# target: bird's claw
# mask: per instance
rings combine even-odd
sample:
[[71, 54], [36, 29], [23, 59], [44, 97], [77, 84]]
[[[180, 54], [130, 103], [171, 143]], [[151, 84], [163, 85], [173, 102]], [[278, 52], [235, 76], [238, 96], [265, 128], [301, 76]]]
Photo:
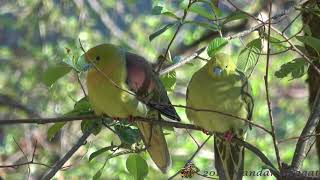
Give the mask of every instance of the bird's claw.
[[134, 118], [131, 114], [128, 118], [128, 122], [131, 123], [134, 121]]
[[112, 119], [116, 121], [120, 120], [120, 117], [112, 117]]
[[225, 131], [224, 137], [226, 141], [230, 143], [232, 140], [234, 136], [233, 132], [230, 130], [226, 132]]
[[202, 129], [202, 132], [207, 135], [210, 135], [210, 132], [205, 129]]

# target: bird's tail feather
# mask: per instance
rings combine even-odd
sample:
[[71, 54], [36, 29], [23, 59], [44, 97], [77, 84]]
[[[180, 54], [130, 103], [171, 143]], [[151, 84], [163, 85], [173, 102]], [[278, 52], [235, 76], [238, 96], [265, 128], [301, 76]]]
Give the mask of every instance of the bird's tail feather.
[[230, 143], [218, 137], [215, 137], [214, 143], [215, 165], [218, 175], [221, 180], [242, 180], [243, 171], [244, 163], [244, 147], [234, 143]]
[[162, 129], [161, 125], [152, 124], [145, 122], [136, 122], [139, 129], [142, 135], [143, 139], [143, 140], [152, 159], [159, 169], [164, 173], [166, 173], [167, 169], [171, 166], [171, 159], [167, 145]]

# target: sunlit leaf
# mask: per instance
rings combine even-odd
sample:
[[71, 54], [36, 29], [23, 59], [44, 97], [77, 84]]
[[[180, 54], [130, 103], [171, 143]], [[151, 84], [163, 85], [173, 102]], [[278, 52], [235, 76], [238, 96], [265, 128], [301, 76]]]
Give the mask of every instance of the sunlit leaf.
[[210, 42], [210, 43], [207, 50], [207, 54], [211, 57], [212, 57], [220, 50], [226, 45], [228, 44], [228, 40], [227, 40], [224, 38], [223, 38], [220, 37], [216, 38]]
[[190, 11], [206, 18], [211, 20], [214, 19], [214, 15], [213, 12], [202, 6], [200, 5], [202, 4], [195, 3], [194, 4], [193, 3], [189, 9], [189, 11]]
[[256, 63], [257, 62], [262, 49], [262, 44], [260, 39], [255, 39], [248, 43], [244, 49], [242, 50], [241, 51], [238, 57], [237, 64], [237, 69], [241, 71], [247, 75], [249, 75], [253, 69]]
[[173, 12], [171, 12], [163, 6], [159, 5], [155, 6], [154, 6], [152, 10], [152, 14], [155, 15], [164, 15], [175, 19], [179, 19], [178, 15], [177, 17]]
[[49, 128], [47, 134], [48, 139], [51, 141], [54, 137], [66, 123], [67, 122], [59, 122], [57, 123], [56, 123]]
[[211, 1], [207, 0], [198, 0], [198, 2], [201, 2], [209, 5], [210, 7], [216, 15], [218, 17], [220, 17], [222, 15], [222, 11], [214, 5]]
[[176, 72], [174, 71], [170, 71], [172, 72], [167, 73], [162, 76], [161, 75], [161, 80], [164, 86], [167, 91], [171, 91], [173, 90], [175, 85], [176, 85]]
[[42, 81], [46, 86], [51, 87], [52, 83], [53, 84], [59, 79], [69, 73], [72, 69], [72, 68], [65, 64], [60, 64], [52, 67], [50, 67], [43, 73], [42, 77]]
[[133, 154], [129, 156], [126, 161], [126, 167], [129, 172], [133, 177], [136, 180], [142, 180], [147, 176], [148, 172], [148, 167], [147, 163], [142, 157], [137, 154]]
[[170, 28], [176, 25], [176, 23], [169, 23], [150, 35], [149, 37], [149, 41], [153, 41], [152, 40], [160, 35]]
[[100, 149], [96, 151], [91, 154], [90, 153], [89, 161], [90, 161], [96, 157], [108, 151], [113, 149], [115, 146], [107, 146], [109, 147], [105, 147]]
[[286, 76], [291, 75], [292, 79], [299, 78], [303, 76], [306, 73], [308, 65], [304, 59], [302, 58], [297, 58], [289, 62], [282, 65], [281, 64], [280, 70], [276, 71], [275, 74], [276, 77], [281, 78], [288, 77]]

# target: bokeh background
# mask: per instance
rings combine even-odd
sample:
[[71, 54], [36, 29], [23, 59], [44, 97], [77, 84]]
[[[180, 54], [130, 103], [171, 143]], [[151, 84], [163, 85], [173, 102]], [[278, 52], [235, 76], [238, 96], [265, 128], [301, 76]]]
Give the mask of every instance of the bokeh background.
[[[159, 1], [139, 0], [94, 0], [90, 1], [80, 0], [22, 0], [12, 1], [0, 0], [0, 119], [7, 119], [45, 117], [58, 117], [73, 109], [74, 102], [82, 98], [83, 94], [77, 80], [75, 73], [69, 73], [49, 88], [42, 83], [42, 74], [49, 67], [57, 64], [67, 57], [66, 48], [70, 48], [76, 54], [80, 54], [79, 38], [86, 49], [101, 43], [111, 43], [116, 44], [145, 57], [151, 62], [155, 62], [158, 56], [164, 52], [175, 31], [173, 27], [150, 43], [148, 36], [173, 19], [166, 17], [152, 15], [152, 7]], [[0, 164], [13, 164], [25, 161], [25, 157], [15, 142], [16, 141], [27, 155], [31, 158], [35, 142], [38, 141], [34, 160], [47, 164], [52, 164], [60, 157], [67, 152], [81, 135], [80, 122], [69, 122], [53, 140], [49, 141], [47, 137], [47, 130], [52, 125], [8, 125], [0, 127]], [[277, 139], [285, 139], [299, 135], [309, 115], [307, 86], [305, 80], [307, 76], [297, 79], [286, 78], [278, 79], [274, 75], [281, 65], [297, 57], [294, 53], [289, 51], [278, 55], [271, 56], [270, 79], [270, 94], [277, 135]], [[96, 136], [91, 135], [87, 143], [66, 163], [72, 167], [58, 173], [54, 178], [61, 179], [91, 179], [103, 164], [108, 154], [108, 152], [89, 162], [88, 158], [91, 153], [114, 142], [120, 142], [108, 129], [104, 129]], [[146, 153], [141, 153], [147, 160], [149, 167], [149, 173], [146, 179], [166, 179], [183, 167], [186, 162], [198, 147], [184, 129], [183, 130], [168, 131], [167, 139], [173, 162], [172, 167], [166, 176], [159, 172]], [[191, 25], [184, 25], [176, 38], [170, 51], [172, 57], [178, 59], [187, 56], [200, 47], [206, 46], [213, 37], [211, 32], [204, 28]], [[265, 72], [266, 56], [261, 56], [256, 69], [250, 79], [255, 100], [254, 121], [269, 128], [269, 120], [263, 76]], [[186, 87], [192, 75], [196, 71], [205, 63], [198, 59], [176, 70], [177, 81], [173, 91], [168, 92], [173, 104], [185, 104]], [[259, 148], [264, 153], [276, 164], [275, 155], [271, 136], [258, 129], [254, 128], [247, 134], [247, 141]], [[126, 156], [121, 156], [109, 160], [100, 179], [132, 179], [125, 166]], [[213, 144], [211, 139], [192, 162], [202, 171], [215, 171], [213, 164]], [[261, 13], [261, 17], [266, 16], [266, 5], [264, 1], [247, 0], [243, 1], [236, 0], [235, 4], [253, 14]], [[226, 49], [226, 53], [231, 54], [235, 62], [243, 45], [259, 35], [255, 32], [239, 39], [232, 40]], [[6, 179], [27, 179], [28, 166], [14, 168], [0, 169], [0, 176]], [[290, 163], [294, 151], [296, 139], [279, 143], [281, 157], [284, 162]], [[223, 35], [234, 34], [252, 26], [257, 22], [245, 21], [237, 21], [222, 29]], [[245, 170], [254, 171], [264, 169], [263, 163], [250, 152], [246, 152]], [[318, 170], [316, 153], [313, 148], [304, 163], [304, 169], [311, 170]], [[180, 1], [174, 0], [164, 2], [167, 8], [181, 17], [183, 13]], [[39, 179], [47, 169], [45, 166], [31, 165], [31, 174], [30, 179]], [[285, 33], [292, 35], [303, 26], [299, 18]], [[275, 1], [274, 6], [274, 13], [290, 5], [291, 1]], [[225, 16], [234, 10], [227, 2], [221, 1], [219, 7]], [[190, 132], [200, 144], [208, 137], [200, 132]], [[291, 14], [283, 21], [275, 26], [284, 27], [298, 12]], [[184, 123], [189, 123], [183, 108], [176, 108]], [[202, 20], [200, 16], [190, 12], [187, 18], [191, 20]], [[275, 179], [271, 177], [245, 177], [245, 179]], [[203, 179], [203, 177], [196, 176], [192, 179]], [[273, 47], [273, 52], [282, 47]]]

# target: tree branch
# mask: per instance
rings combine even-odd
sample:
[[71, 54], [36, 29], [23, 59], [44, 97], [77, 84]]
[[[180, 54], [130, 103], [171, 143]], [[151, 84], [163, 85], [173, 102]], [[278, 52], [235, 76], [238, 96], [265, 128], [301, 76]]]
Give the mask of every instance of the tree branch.
[[73, 155], [85, 142], [87, 138], [88, 138], [91, 133], [92, 132], [86, 131], [80, 138], [74, 146], [67, 152], [63, 158], [56, 162], [54, 166], [46, 173], [42, 179], [43, 180], [50, 180], [63, 166]]
[[310, 138], [316, 127], [319, 122], [320, 116], [320, 88], [317, 93], [316, 99], [308, 120], [306, 125], [303, 130], [297, 143], [296, 146], [295, 152], [292, 160], [291, 167], [293, 170], [298, 171], [302, 167], [303, 163], [304, 160], [306, 156], [306, 152], [307, 152], [310, 146]]

